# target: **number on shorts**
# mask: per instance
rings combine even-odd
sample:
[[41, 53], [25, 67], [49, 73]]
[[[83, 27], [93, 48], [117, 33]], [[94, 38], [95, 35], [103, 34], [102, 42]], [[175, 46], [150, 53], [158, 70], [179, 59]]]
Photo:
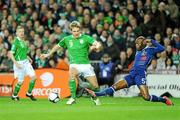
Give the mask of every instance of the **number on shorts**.
[[142, 80], [142, 84], [146, 84], [146, 78], [142, 78], [141, 82]]

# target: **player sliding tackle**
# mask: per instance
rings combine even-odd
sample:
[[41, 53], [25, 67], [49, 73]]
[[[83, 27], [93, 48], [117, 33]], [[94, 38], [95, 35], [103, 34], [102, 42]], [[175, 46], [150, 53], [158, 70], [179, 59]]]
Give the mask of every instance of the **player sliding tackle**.
[[[75, 103], [76, 97], [76, 81], [78, 78], [78, 74], [82, 74], [85, 78], [90, 84], [92, 86], [92, 90], [97, 91], [99, 88], [95, 74], [93, 68], [90, 64], [90, 62], [88, 58], [89, 47], [91, 46], [90, 50], [91, 49], [99, 49], [100, 45], [101, 46], [99, 42], [96, 41], [91, 37], [87, 35], [81, 34], [81, 30], [80, 32], [81, 27], [79, 22], [77, 21], [73, 21], [70, 25], [70, 30], [71, 28], [72, 35], [67, 36], [62, 39], [58, 44], [53, 47], [51, 51], [47, 54], [42, 54], [41, 57], [43, 59], [49, 57], [56, 51], [61, 47], [66, 48], [67, 48], [70, 60], [69, 80], [69, 86], [71, 94], [71, 98], [68, 100], [66, 104], [70, 105], [74, 103]], [[93, 100], [95, 104], [96, 105], [100, 105], [100, 102], [98, 98], [94, 97], [93, 96]]]
[[[128, 88], [133, 85], [137, 85], [139, 89], [144, 100], [148, 101], [157, 102], [162, 102], [169, 106], [174, 104], [171, 101], [171, 100], [164, 96], [165, 97], [158, 97], [154, 95], [149, 95], [148, 88], [146, 84], [146, 70], [147, 66], [150, 62], [153, 57], [156, 53], [164, 51], [164, 47], [162, 46], [154, 40], [144, 38], [142, 35], [135, 40], [135, 43], [137, 51], [135, 57], [134, 64], [128, 75], [123, 78], [125, 79], [120, 80], [116, 83], [110, 87], [100, 92], [94, 92], [90, 90], [88, 90], [88, 92], [95, 96], [113, 95], [114, 92], [121, 89], [126, 88]], [[154, 47], [148, 47], [147, 44], [151, 42]]]

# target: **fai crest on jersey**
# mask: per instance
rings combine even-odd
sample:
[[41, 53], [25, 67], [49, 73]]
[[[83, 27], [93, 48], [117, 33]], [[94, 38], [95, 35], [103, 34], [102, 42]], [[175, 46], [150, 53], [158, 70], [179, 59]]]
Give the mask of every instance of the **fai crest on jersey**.
[[80, 39], [80, 44], [83, 44], [84, 43], [83, 39]]

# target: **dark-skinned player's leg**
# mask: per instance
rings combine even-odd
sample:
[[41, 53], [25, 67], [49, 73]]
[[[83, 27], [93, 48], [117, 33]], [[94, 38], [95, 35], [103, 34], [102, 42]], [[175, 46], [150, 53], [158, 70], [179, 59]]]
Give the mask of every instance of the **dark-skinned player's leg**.
[[166, 97], [159, 97], [155, 95], [149, 95], [148, 86], [146, 84], [147, 79], [146, 81], [146, 76], [145, 72], [139, 71], [138, 73], [134, 78], [135, 84], [138, 86], [142, 96], [144, 100], [148, 101], [157, 102], [162, 102], [166, 104], [167, 105], [173, 105], [173, 103]]
[[171, 106], [169, 105], [173, 105], [173, 104], [170, 99], [169, 99], [166, 97], [159, 97], [155, 95], [149, 95], [148, 88], [146, 85], [140, 85], [139, 88], [142, 96], [144, 100], [154, 102], [159, 102], [166, 103], [164, 104]]
[[127, 88], [135, 84], [134, 80], [133, 82], [134, 74], [133, 73], [131, 74], [129, 74], [124, 77], [124, 79], [118, 81], [110, 87], [106, 89], [99, 92], [94, 93], [98, 96], [106, 96], [107, 95], [112, 96], [113, 95], [115, 91], [125, 88]]

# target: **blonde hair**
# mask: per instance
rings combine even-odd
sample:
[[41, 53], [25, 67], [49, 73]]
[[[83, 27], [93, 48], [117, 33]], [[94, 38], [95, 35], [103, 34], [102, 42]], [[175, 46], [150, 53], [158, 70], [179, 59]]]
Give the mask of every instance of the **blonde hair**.
[[73, 21], [69, 24], [71, 25], [69, 26], [72, 31], [72, 28], [77, 27], [77, 28], [81, 28], [81, 26], [79, 22], [77, 21]]
[[23, 26], [17, 26], [16, 30], [17, 28], [17, 30], [21, 29], [25, 29], [24, 28]]

